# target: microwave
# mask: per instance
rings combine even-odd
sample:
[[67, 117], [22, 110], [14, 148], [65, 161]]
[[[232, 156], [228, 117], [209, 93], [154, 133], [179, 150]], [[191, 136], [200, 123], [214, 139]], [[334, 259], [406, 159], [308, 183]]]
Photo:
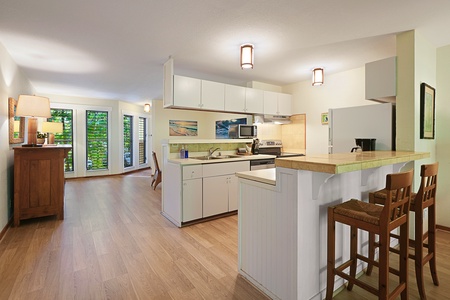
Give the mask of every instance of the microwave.
[[244, 139], [255, 138], [257, 137], [257, 126], [255, 125], [235, 124], [229, 126], [229, 138], [237, 139], [240, 138]]

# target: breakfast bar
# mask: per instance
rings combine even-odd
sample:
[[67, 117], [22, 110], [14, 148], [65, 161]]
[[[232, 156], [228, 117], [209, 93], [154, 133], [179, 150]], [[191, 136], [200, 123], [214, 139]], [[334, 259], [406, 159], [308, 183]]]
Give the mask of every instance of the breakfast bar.
[[[413, 168], [413, 161], [430, 157], [429, 153], [400, 151], [369, 151], [365, 152], [310, 155], [299, 157], [275, 159], [276, 169], [241, 172], [235, 174], [239, 177], [240, 189], [239, 218], [239, 273], [273, 299], [323, 299], [325, 295], [326, 281], [326, 267], [327, 249], [326, 245], [327, 225], [327, 207], [346, 201], [352, 198], [368, 201], [368, 193], [385, 187], [385, 175]], [[336, 230], [336, 261], [346, 261], [349, 245], [349, 234], [348, 229], [339, 224]], [[360, 232], [358, 248], [360, 252], [367, 252], [367, 234]], [[341, 279], [336, 281], [335, 289], [344, 283]], [[363, 266], [359, 264], [357, 272], [361, 271]]]

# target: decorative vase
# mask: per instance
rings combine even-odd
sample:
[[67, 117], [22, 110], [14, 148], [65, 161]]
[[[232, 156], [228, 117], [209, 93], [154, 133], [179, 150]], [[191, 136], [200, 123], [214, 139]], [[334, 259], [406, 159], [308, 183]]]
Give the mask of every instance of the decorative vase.
[[44, 144], [45, 142], [45, 138], [37, 138], [37, 144]]

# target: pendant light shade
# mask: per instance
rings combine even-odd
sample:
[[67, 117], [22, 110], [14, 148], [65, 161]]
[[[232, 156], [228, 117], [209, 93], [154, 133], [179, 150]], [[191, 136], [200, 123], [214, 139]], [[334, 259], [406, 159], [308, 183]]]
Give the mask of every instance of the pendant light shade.
[[144, 106], [144, 112], [150, 112], [150, 109], [151, 107], [149, 103], [146, 103]]
[[240, 54], [240, 58], [241, 68], [244, 69], [253, 69], [254, 59], [254, 46], [251, 44], [243, 44], [245, 45], [241, 45]]
[[322, 85], [324, 82], [324, 76], [323, 69], [321, 68], [315, 68], [314, 70], [313, 68], [313, 73], [312, 84], [313, 86]]

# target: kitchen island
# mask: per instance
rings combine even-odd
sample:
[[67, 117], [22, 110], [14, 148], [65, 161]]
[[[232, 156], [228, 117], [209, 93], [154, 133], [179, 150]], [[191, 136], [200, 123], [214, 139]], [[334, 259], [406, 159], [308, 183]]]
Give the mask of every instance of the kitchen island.
[[[327, 207], [355, 198], [367, 201], [369, 192], [385, 187], [385, 175], [414, 167], [412, 161], [430, 157], [429, 153], [394, 151], [375, 151], [367, 152], [315, 155], [276, 159], [276, 170], [264, 170], [258, 174], [254, 171], [237, 173], [240, 184], [239, 229], [239, 272], [269, 296], [274, 299], [324, 299], [326, 283], [327, 231]], [[338, 224], [336, 230], [336, 261], [344, 261], [348, 259], [349, 247], [349, 229]], [[367, 234], [359, 232], [359, 252], [367, 252]], [[339, 289], [343, 281], [339, 278], [334, 286]], [[363, 266], [359, 264], [357, 272], [361, 271]]]

